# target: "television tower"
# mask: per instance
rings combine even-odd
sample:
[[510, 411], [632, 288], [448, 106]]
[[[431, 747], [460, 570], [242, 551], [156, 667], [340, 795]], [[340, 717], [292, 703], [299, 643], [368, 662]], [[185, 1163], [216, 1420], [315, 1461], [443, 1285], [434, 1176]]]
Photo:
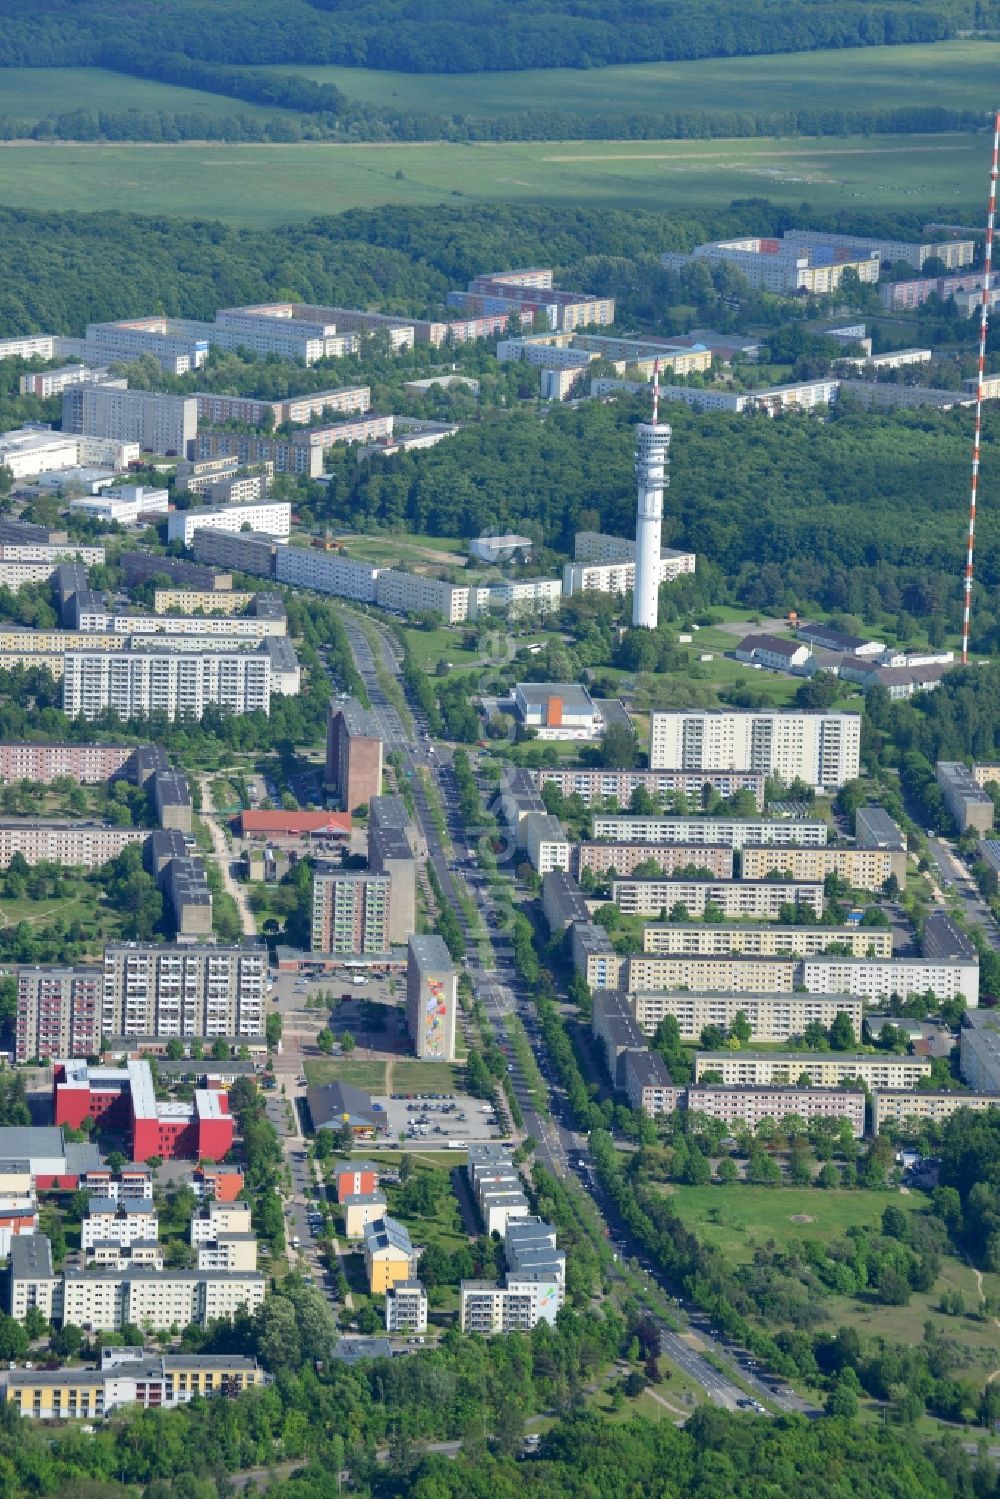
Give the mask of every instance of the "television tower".
[[661, 538], [663, 511], [663, 492], [669, 481], [666, 471], [671, 433], [670, 425], [659, 422], [659, 364], [654, 363], [652, 422], [637, 425], [635, 470], [638, 484], [633, 615], [632, 626], [655, 629], [658, 622], [658, 605], [661, 568]]
[[979, 333], [977, 394], [976, 395], [967, 551], [963, 585], [964, 590], [961, 658], [962, 665], [967, 664], [969, 638], [977, 498], [980, 458], [981, 423], [992, 264], [992, 253], [998, 172], [998, 150], [1000, 146], [1000, 110], [994, 115], [994, 131], [986, 232]]

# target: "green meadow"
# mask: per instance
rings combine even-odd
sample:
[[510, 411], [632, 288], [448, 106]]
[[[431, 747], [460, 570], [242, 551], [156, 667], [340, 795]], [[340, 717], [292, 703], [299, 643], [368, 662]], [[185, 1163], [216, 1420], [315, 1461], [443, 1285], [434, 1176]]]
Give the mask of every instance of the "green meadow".
[[988, 165], [987, 136], [954, 134], [781, 140], [540, 142], [508, 144], [262, 145], [25, 144], [0, 147], [0, 202], [36, 210], [91, 211], [97, 208], [223, 220], [257, 228], [357, 208], [463, 201], [516, 202], [649, 210], [727, 206], [734, 197], [762, 196], [787, 206], [901, 208], [953, 217], [981, 213]]

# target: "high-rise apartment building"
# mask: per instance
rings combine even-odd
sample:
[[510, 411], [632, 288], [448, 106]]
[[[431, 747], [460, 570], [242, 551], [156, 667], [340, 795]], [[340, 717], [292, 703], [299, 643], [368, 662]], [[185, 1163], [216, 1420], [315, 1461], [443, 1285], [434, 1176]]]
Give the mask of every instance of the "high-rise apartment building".
[[457, 988], [457, 976], [447, 947], [441, 937], [436, 935], [410, 936], [408, 946], [407, 993], [407, 1022], [418, 1058], [451, 1061], [455, 1059], [455, 1039]]
[[179, 718], [200, 720], [210, 703], [233, 715], [270, 711], [271, 671], [269, 654], [261, 650], [241, 650], [235, 647], [217, 650], [176, 650], [161, 642], [126, 651], [76, 650], [65, 653], [63, 675], [63, 710], [70, 717], [96, 718], [111, 708], [122, 720], [162, 713], [172, 721]]
[[264, 1002], [268, 963], [266, 947], [249, 942], [231, 947], [172, 945], [160, 946], [135, 943], [108, 944], [104, 952], [101, 1034], [111, 1037], [140, 1037], [259, 1038], [264, 1030]]
[[331, 700], [328, 719], [326, 781], [346, 811], [352, 811], [360, 805], [369, 805], [381, 792], [384, 746], [378, 721], [370, 710], [364, 709], [355, 698]]
[[47, 965], [21, 969], [18, 974], [17, 1009], [15, 1023], [15, 1061], [24, 1063], [36, 1058], [42, 1061], [59, 1057], [86, 1057], [98, 1052], [101, 1038], [103, 975], [99, 967], [72, 968]]
[[169, 456], [189, 457], [189, 448], [197, 436], [197, 402], [195, 398], [124, 389], [108, 385], [80, 385], [66, 390], [63, 395], [63, 431], [122, 442], [138, 442], [143, 450]]
[[320, 953], [337, 953], [347, 955], [380, 955], [389, 951], [390, 905], [390, 879], [383, 875], [345, 870], [337, 866], [317, 863], [314, 875], [311, 935], [311, 950]]
[[377, 796], [371, 800], [368, 833], [368, 858], [371, 872], [389, 877], [391, 884], [389, 927], [389, 940], [392, 945], [404, 945], [416, 929], [416, 865], [411, 841], [412, 830], [405, 804], [399, 795]]
[[797, 779], [816, 787], [837, 788], [859, 774], [861, 717], [859, 713], [785, 710], [758, 712], [722, 709], [692, 711], [678, 710], [654, 711], [651, 717], [650, 766], [654, 769], [668, 767], [694, 771], [747, 767], [790, 782]]

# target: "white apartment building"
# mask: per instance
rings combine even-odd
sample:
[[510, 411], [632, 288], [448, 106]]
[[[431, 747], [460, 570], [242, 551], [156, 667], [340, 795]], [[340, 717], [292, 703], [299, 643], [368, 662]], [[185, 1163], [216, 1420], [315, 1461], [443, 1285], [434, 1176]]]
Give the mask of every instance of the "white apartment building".
[[861, 720], [859, 713], [785, 710], [762, 712], [723, 709], [698, 710], [657, 710], [651, 716], [650, 767], [695, 770], [747, 768], [790, 781], [798, 779], [817, 788], [835, 789], [859, 775]]
[[973, 264], [976, 243], [970, 239], [950, 239], [938, 242], [912, 243], [883, 237], [841, 234], [801, 229], [786, 229], [783, 234], [783, 242], [813, 250], [828, 247], [860, 257], [876, 256], [882, 263], [891, 264], [902, 261], [920, 271], [925, 260], [931, 257], [940, 258], [950, 271]]
[[153, 354], [166, 373], [181, 374], [200, 367], [208, 358], [209, 344], [204, 329], [211, 326], [154, 316], [124, 321], [87, 324], [85, 339], [72, 341], [79, 347], [74, 350], [87, 361], [100, 360], [118, 363], [136, 359], [145, 354]]
[[833, 945], [848, 946], [852, 956], [887, 958], [892, 956], [892, 931], [877, 928], [786, 926], [770, 924], [761, 926], [694, 923], [648, 923], [643, 928], [643, 951], [650, 954], [684, 954], [766, 956], [786, 955], [800, 957], [820, 955]]
[[252, 1233], [225, 1235], [216, 1240], [198, 1245], [197, 1253], [197, 1269], [209, 1271], [248, 1272], [256, 1271], [258, 1266], [258, 1249], [256, 1236]]
[[36, 356], [48, 360], [56, 357], [58, 336], [52, 335], [33, 334], [9, 338], [0, 340], [0, 359], [18, 357], [29, 359]]
[[[213, 945], [114, 943], [104, 949], [100, 1034], [116, 1037], [230, 1037], [258, 1040], [264, 1031], [264, 1002], [268, 969], [267, 950], [250, 942], [239, 946]], [[233, 1232], [245, 1231], [233, 1225]]]
[[930, 1076], [931, 1064], [930, 1058], [864, 1054], [801, 1052], [759, 1053], [725, 1051], [721, 1052], [701, 1052], [695, 1055], [695, 1082], [702, 1083], [706, 1073], [720, 1074], [722, 1087], [763, 1087], [796, 1085], [802, 1075], [809, 1076], [811, 1088], [841, 1088], [860, 1079], [868, 1089], [915, 1089], [920, 1079]]
[[593, 838], [626, 844], [638, 842], [696, 844], [723, 846], [737, 850], [760, 845], [776, 846], [791, 845], [815, 848], [826, 847], [829, 825], [821, 819], [789, 819], [702, 817], [685, 818], [610, 814], [595, 814], [592, 821]]
[[485, 1336], [514, 1331], [529, 1331], [541, 1321], [554, 1323], [560, 1303], [560, 1288], [553, 1278], [542, 1275], [508, 1274], [504, 1286], [488, 1281], [462, 1281], [460, 1288], [459, 1325], [463, 1332], [475, 1332]]
[[943, 1123], [962, 1108], [977, 1113], [1000, 1108], [1000, 1093], [974, 1093], [953, 1091], [935, 1092], [921, 1089], [916, 1091], [900, 1090], [878, 1090], [872, 1095], [873, 1117], [873, 1133], [879, 1134], [887, 1124], [903, 1124], [908, 1120], [929, 1120], [935, 1123]]
[[878, 281], [880, 264], [877, 253], [860, 250], [852, 260], [814, 259], [810, 245], [793, 243], [788, 235], [785, 240], [749, 236], [698, 245], [690, 255], [668, 251], [660, 256], [661, 263], [668, 268], [682, 268], [699, 261], [732, 265], [744, 276], [749, 286], [781, 295], [792, 295], [805, 291], [818, 296], [836, 291], [845, 272], [849, 269], [855, 271], [862, 282], [873, 284]]
[[115, 615], [110, 618], [110, 628], [113, 633], [134, 636], [143, 635], [213, 637], [257, 643], [268, 636], [285, 636], [286, 622], [283, 616], [278, 618], [236, 615], [216, 616], [154, 614], [152, 615]]
[[150, 834], [148, 829], [98, 824], [47, 823], [26, 818], [22, 821], [0, 821], [0, 869], [8, 868], [15, 854], [20, 854], [31, 866], [44, 861], [68, 867], [97, 868], [116, 856], [131, 843], [144, 843]]
[[[478, 613], [485, 607], [492, 612], [511, 610], [530, 613], [550, 613], [560, 609], [563, 591], [562, 581], [558, 578], [531, 578], [517, 580], [513, 579], [491, 584], [485, 589], [469, 590], [477, 595]], [[479, 601], [485, 591], [485, 600]]]
[[747, 918], [778, 920], [785, 906], [807, 905], [817, 917], [822, 915], [824, 907], [824, 887], [822, 882], [748, 881], [709, 881], [613, 879], [611, 883], [612, 900], [626, 914], [635, 913], [657, 915], [663, 910], [668, 914], [678, 905], [684, 906], [691, 917], [703, 916], [708, 904], [719, 906], [726, 920]]
[[564, 831], [558, 818], [544, 813], [531, 813], [523, 820], [522, 827], [526, 851], [532, 867], [541, 875], [557, 869], [569, 872], [572, 849], [572, 845]]
[[123, 486], [96, 496], [86, 496], [70, 500], [70, 511], [92, 519], [131, 527], [138, 524], [141, 517], [153, 514], [168, 514], [168, 491], [141, 486]]
[[128, 1248], [137, 1241], [150, 1242], [158, 1239], [158, 1219], [150, 1204], [121, 1204], [111, 1199], [91, 1197], [87, 1214], [81, 1224], [81, 1249], [87, 1251], [100, 1242]]
[[970, 1009], [977, 1007], [979, 998], [979, 962], [949, 962], [931, 958], [901, 958], [879, 959], [817, 956], [805, 958], [802, 964], [802, 984], [811, 993], [850, 993], [858, 995], [870, 1002], [882, 1002], [897, 994], [902, 998], [931, 991], [938, 1000], [949, 1000], [962, 995]]
[[200, 719], [211, 703], [234, 715], [260, 711], [269, 715], [271, 691], [271, 669], [268, 654], [227, 647], [214, 651], [175, 650], [152, 644], [128, 651], [73, 650], [65, 655], [63, 674], [63, 710], [68, 716], [94, 719], [110, 709], [124, 720], [163, 712], [171, 721], [180, 718]]
[[289, 545], [278, 549], [275, 561], [275, 577], [280, 582], [367, 603], [374, 603], [376, 595], [376, 581], [380, 574], [380, 569], [363, 562], [317, 549]]
[[652, 1036], [663, 1019], [670, 1015], [677, 1020], [682, 1040], [696, 1042], [706, 1027], [715, 1025], [727, 1032], [739, 1013], [745, 1017], [752, 1030], [751, 1043], [781, 1044], [804, 1035], [807, 1026], [815, 1022], [828, 1029], [839, 1014], [846, 1014], [851, 1022], [856, 1039], [860, 1037], [863, 1017], [863, 1001], [853, 996], [814, 996], [791, 993], [697, 993], [684, 990], [662, 991], [631, 993], [629, 1000], [638, 1024], [646, 1035]]
[[224, 1202], [214, 1199], [209, 1201], [204, 1210], [192, 1218], [190, 1226], [190, 1243], [196, 1247], [214, 1244], [223, 1239], [238, 1235], [247, 1235], [252, 1232], [251, 1209], [245, 1201]]
[[191, 546], [195, 529], [206, 529], [235, 533], [241, 532], [246, 528], [259, 533], [287, 539], [291, 528], [291, 506], [289, 501], [266, 500], [230, 505], [216, 508], [202, 507], [171, 513], [168, 519], [168, 541], [180, 540], [186, 548]]
[[0, 435], [0, 464], [9, 469], [14, 479], [33, 479], [43, 474], [70, 469], [79, 463], [79, 439], [71, 433], [55, 432], [25, 428], [8, 431]]
[[386, 1290], [385, 1318], [386, 1330], [388, 1334], [426, 1334], [428, 1323], [428, 1303], [425, 1289], [419, 1280], [408, 1280], [395, 1283]]
[[55, 370], [31, 372], [20, 376], [19, 387], [21, 394], [31, 394], [43, 399], [59, 394], [73, 385], [105, 383], [109, 378], [108, 370], [104, 368], [91, 368], [83, 364], [72, 364]]
[[633, 954], [628, 957], [624, 986], [629, 993], [684, 988], [699, 993], [719, 992], [776, 994], [793, 992], [798, 972], [797, 960], [787, 957], [761, 957]]
[[[633, 590], [635, 582], [635, 562], [633, 557], [626, 560], [601, 562], [574, 562], [563, 565], [562, 591], [567, 596], [587, 591], [620, 595]], [[696, 554], [663, 549], [660, 556], [658, 584], [673, 582], [682, 575], [696, 573]]]
[[264, 1299], [265, 1281], [261, 1273], [164, 1269], [159, 1271], [139, 1267], [125, 1271], [112, 1269], [66, 1270], [63, 1277], [63, 1319], [87, 1330], [116, 1330], [127, 1324], [162, 1328], [195, 1322], [202, 1326], [220, 1316], [231, 1316], [242, 1309], [253, 1315]]

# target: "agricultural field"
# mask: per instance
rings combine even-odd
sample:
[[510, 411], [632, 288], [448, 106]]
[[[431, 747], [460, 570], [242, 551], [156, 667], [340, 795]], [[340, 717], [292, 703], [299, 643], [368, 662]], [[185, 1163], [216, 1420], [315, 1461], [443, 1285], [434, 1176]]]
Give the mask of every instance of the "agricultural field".
[[840, 49], [790, 54], [634, 64], [592, 69], [550, 69], [472, 74], [405, 74], [343, 67], [279, 66], [268, 71], [292, 73], [335, 86], [361, 103], [441, 114], [494, 116], [541, 109], [585, 114], [712, 110], [765, 112], [807, 108], [853, 109], [920, 107], [994, 108], [1000, 57], [1000, 43], [962, 40], [931, 44], [852, 50], [848, 56]]
[[736, 197], [761, 196], [785, 206], [897, 208], [955, 218], [981, 213], [989, 145], [983, 133], [783, 140], [538, 142], [510, 144], [247, 145], [40, 144], [3, 146], [0, 201], [12, 207], [69, 212], [104, 209], [224, 220], [258, 228], [359, 207], [427, 205], [454, 200], [501, 201], [662, 211], [690, 206], [725, 207]]
[[0, 114], [30, 126], [49, 115], [65, 113], [79, 109], [120, 113], [134, 109], [144, 112], [201, 113], [217, 118], [243, 115], [261, 119], [292, 115], [296, 112], [270, 106], [264, 107], [219, 94], [137, 78], [105, 69], [83, 67], [79, 68], [12, 68], [0, 70]]

